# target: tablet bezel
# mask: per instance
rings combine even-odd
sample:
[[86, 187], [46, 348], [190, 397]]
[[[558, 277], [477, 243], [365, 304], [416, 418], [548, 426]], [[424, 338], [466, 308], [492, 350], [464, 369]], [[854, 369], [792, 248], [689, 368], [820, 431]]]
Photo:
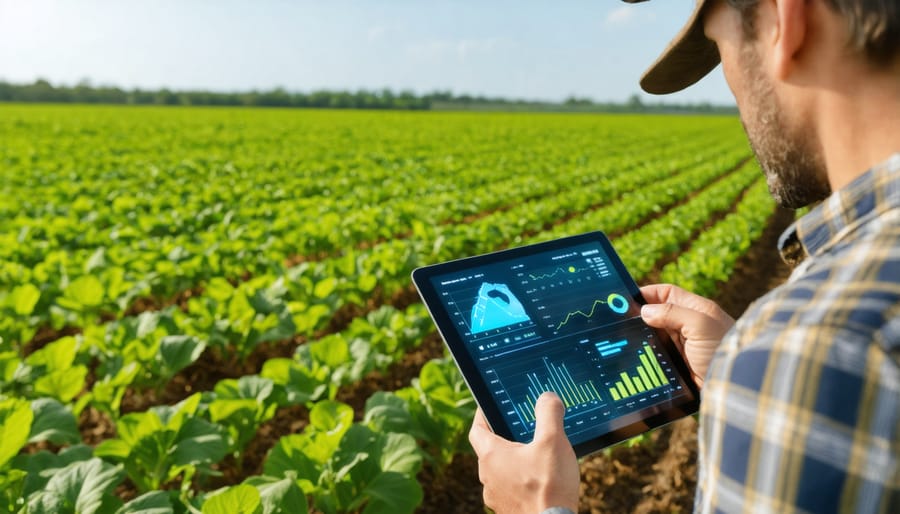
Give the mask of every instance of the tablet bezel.
[[[439, 332], [476, 401], [493, 431], [508, 440], [515, 441], [512, 433], [485, 382], [472, 356], [457, 330], [431, 281], [433, 277], [459, 272], [466, 269], [501, 263], [505, 261], [593, 242], [599, 243], [609, 258], [610, 263], [632, 296], [642, 305], [646, 303], [638, 287], [603, 232], [596, 231], [587, 233], [417, 268], [412, 273], [412, 279]], [[699, 409], [700, 393], [680, 352], [663, 332], [654, 329], [658, 343], [664, 347], [678, 376], [687, 389], [688, 396], [660, 403], [620, 417], [626, 419], [633, 417], [635, 421], [573, 446], [576, 456], [581, 457], [694, 413]]]

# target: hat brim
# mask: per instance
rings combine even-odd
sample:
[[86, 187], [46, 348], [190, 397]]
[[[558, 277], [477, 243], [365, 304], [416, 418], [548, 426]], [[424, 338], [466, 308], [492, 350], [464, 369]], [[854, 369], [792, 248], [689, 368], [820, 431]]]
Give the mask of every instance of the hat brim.
[[705, 37], [702, 14], [706, 1], [698, 1], [687, 23], [675, 37], [663, 53], [644, 74], [639, 82], [643, 90], [652, 94], [666, 94], [680, 91], [697, 82], [715, 68], [721, 62], [716, 44]]

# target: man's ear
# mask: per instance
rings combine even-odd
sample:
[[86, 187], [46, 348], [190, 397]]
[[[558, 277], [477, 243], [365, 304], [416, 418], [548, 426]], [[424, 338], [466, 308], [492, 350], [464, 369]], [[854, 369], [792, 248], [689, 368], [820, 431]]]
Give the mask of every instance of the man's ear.
[[775, 36], [773, 41], [772, 70], [775, 77], [781, 80], [787, 80], [796, 65], [796, 59], [807, 42], [809, 7], [804, 0], [775, 0], [776, 14]]

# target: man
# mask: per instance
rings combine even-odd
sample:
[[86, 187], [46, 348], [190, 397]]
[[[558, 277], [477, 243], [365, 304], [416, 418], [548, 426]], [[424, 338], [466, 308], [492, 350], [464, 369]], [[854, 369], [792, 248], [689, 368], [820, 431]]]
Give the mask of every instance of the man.
[[[641, 311], [646, 322], [668, 333], [684, 354], [702, 391], [699, 438], [699, 478], [695, 509], [699, 512], [900, 512], [900, 212], [900, 3], [896, 0], [698, 0], [688, 24], [640, 82], [649, 93], [669, 93], [693, 84], [719, 63], [737, 102], [746, 132], [776, 201], [792, 209], [824, 200], [785, 232], [779, 245], [783, 257], [797, 266], [788, 282], [757, 301], [736, 323], [711, 301], [669, 285], [647, 286], [642, 291], [650, 304]], [[485, 502], [498, 512], [536, 513], [578, 511], [579, 467], [562, 429], [563, 404], [550, 392], [538, 400], [535, 439], [528, 445], [511, 443], [493, 435], [479, 412], [469, 436], [478, 457]]]

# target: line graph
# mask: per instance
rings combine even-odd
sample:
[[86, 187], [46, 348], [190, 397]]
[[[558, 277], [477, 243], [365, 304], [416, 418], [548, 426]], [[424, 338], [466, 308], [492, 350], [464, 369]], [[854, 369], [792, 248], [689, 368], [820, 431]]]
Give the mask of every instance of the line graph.
[[592, 318], [595, 314], [597, 308], [601, 305], [607, 305], [611, 311], [617, 314], [623, 314], [627, 312], [629, 308], [629, 301], [623, 296], [617, 293], [613, 293], [608, 296], [606, 300], [598, 299], [594, 301], [588, 313], [581, 310], [577, 310], [572, 312], [567, 313], [565, 319], [558, 324], [555, 330], [559, 330], [566, 325], [577, 316], [581, 316], [587, 319]]
[[578, 268], [574, 266], [570, 266], [566, 268], [558, 267], [550, 273], [534, 274], [530, 274], [528, 275], [531, 280], [541, 280], [553, 278], [561, 273], [566, 274], [564, 273], [574, 274], [579, 273], [584, 271], [588, 271], [592, 268]]

